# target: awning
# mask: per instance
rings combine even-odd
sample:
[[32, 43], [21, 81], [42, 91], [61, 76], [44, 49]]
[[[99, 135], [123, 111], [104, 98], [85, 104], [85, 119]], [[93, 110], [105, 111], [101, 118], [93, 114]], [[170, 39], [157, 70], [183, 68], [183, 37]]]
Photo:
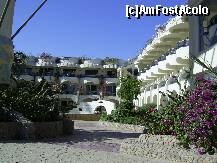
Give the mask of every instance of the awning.
[[105, 82], [107, 85], [116, 84], [118, 83], [118, 79], [116, 78], [105, 78]]
[[68, 82], [72, 83], [79, 84], [79, 79], [76, 77], [60, 77], [60, 81], [61, 83]]
[[85, 84], [83, 85], [89, 84], [93, 84], [98, 85], [100, 83], [98, 78], [84, 77], [86, 78], [81, 78], [80, 81], [81, 79], [81, 84]]

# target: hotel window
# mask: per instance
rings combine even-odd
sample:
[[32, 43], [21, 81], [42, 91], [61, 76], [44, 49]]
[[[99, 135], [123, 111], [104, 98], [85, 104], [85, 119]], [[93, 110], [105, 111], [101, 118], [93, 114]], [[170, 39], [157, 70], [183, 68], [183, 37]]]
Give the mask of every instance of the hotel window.
[[[217, 43], [217, 15], [213, 16], [210, 20], [208, 17], [200, 17], [200, 30], [202, 34], [201, 40], [200, 45], [201, 43], [200, 48], [202, 48], [198, 51], [202, 51], [206, 50], [212, 46]], [[205, 22], [207, 23], [204, 23]]]
[[69, 77], [74, 77], [75, 75], [75, 73], [76, 69], [63, 69], [63, 74], [61, 75]]
[[116, 96], [116, 85], [110, 85], [106, 87], [106, 95], [109, 96]]
[[63, 94], [76, 94], [77, 92], [77, 86], [72, 84], [63, 84]]
[[216, 15], [211, 18], [209, 26], [212, 26], [217, 24], [217, 15]]
[[54, 72], [54, 69], [52, 68], [46, 68], [42, 69], [42, 67], [39, 71], [39, 74], [43, 76], [43, 75], [46, 76], [53, 76]]
[[24, 70], [24, 74], [27, 75], [32, 75], [32, 68], [25, 68]]
[[95, 85], [86, 85], [86, 94], [89, 95], [98, 95], [99, 93], [97, 89], [97, 86]]
[[67, 107], [68, 104], [67, 101], [61, 101], [61, 106], [66, 107]]
[[85, 75], [90, 75], [91, 76], [98, 75], [98, 70], [85, 70]]
[[117, 78], [117, 71], [107, 71], [107, 76], [111, 78]]

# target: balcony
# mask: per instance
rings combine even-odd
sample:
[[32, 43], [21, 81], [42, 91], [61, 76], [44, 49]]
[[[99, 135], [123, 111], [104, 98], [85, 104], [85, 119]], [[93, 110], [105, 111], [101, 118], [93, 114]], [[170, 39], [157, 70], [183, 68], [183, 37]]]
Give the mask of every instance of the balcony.
[[113, 84], [117, 85], [119, 80], [116, 78], [105, 78], [104, 81], [105, 84], [109, 85]]
[[168, 54], [165, 56], [160, 58], [151, 64], [146, 68], [145, 72], [141, 73], [138, 79], [142, 80], [145, 83], [151, 83], [157, 80], [167, 76], [176, 72], [189, 65], [188, 63], [189, 61], [189, 46], [186, 45], [188, 44], [182, 44], [180, 43], [177, 50], [173, 50], [173, 53]]
[[61, 99], [70, 99], [75, 102], [77, 103], [78, 101], [78, 96], [73, 94], [60, 94], [57, 96]]
[[99, 95], [99, 91], [86, 91], [86, 94], [84, 95]]
[[100, 96], [98, 95], [80, 95], [79, 97], [79, 101], [82, 102], [86, 102], [95, 101], [100, 99]]
[[39, 58], [37, 64], [36, 62], [36, 66], [45, 67], [57, 67], [56, 60], [56, 58]]
[[[167, 52], [161, 53], [160, 52], [154, 56], [152, 55], [153, 56], [147, 55], [143, 57], [145, 57], [144, 59], [146, 60], [142, 61], [144, 60], [139, 61], [145, 65], [149, 65], [156, 60], [160, 61], [161, 60], [163, 56], [168, 56], [176, 53], [176, 51], [182, 47], [190, 46], [189, 45], [189, 40], [187, 39], [185, 40], [183, 40], [176, 43], [176, 47], [174, 48], [170, 48], [172, 49], [167, 50]], [[187, 53], [188, 55], [188, 52]], [[158, 59], [155, 59], [156, 58]]]
[[[204, 45], [203, 50], [207, 50], [208, 49], [214, 45], [217, 44], [217, 21], [216, 24], [215, 24], [211, 26], [207, 29], [208, 31], [208, 32], [204, 34], [203, 39]], [[216, 22], [217, 20], [217, 15], [216, 17]]]
[[152, 61], [157, 59], [158, 58], [169, 49], [175, 47], [177, 42], [180, 40], [182, 40], [188, 37], [188, 31], [189, 27], [187, 22], [185, 22], [183, 17], [177, 17], [171, 19], [164, 25], [159, 28], [156, 34], [146, 45], [142, 53], [138, 58], [137, 60], [141, 60], [136, 62], [145, 62], [145, 64], [150, 64]]
[[100, 83], [100, 82], [98, 78], [90, 77], [82, 77], [84, 78], [80, 78], [80, 83], [84, 85], [89, 84], [99, 85]]
[[[202, 53], [198, 58], [203, 62], [207, 64], [208, 63], [209, 63], [211, 67], [216, 68], [217, 66], [217, 61], [216, 63], [217, 59], [217, 44], [216, 44], [210, 48]], [[194, 65], [193, 73], [195, 74], [203, 71], [205, 70], [207, 69], [205, 69], [198, 64], [196, 62]]]
[[55, 77], [53, 76], [42, 76], [44, 77], [40, 76], [36, 76], [35, 81], [37, 82], [41, 82], [43, 78], [48, 82], [54, 82], [55, 81]]
[[78, 64], [79, 60], [78, 58], [63, 58], [60, 60], [60, 64], [59, 62], [58, 67], [69, 67], [78, 68], [81, 66]]
[[102, 60], [100, 59], [92, 59], [90, 60], [85, 60], [83, 64], [80, 65], [81, 68], [103, 68], [102, 64]]
[[34, 81], [34, 76], [28, 74], [25, 74], [21, 75], [17, 78], [25, 80], [26, 81]]
[[60, 78], [59, 76], [60, 83], [68, 82], [73, 83], [79, 84], [79, 78], [74, 76], [75, 77], [69, 76], [71, 77], [67, 76], [61, 76]]
[[105, 93], [104, 91], [104, 96], [116, 96], [116, 92], [112, 92], [106, 91]]
[[116, 64], [107, 64], [103, 65], [103, 68], [108, 69], [117, 69], [118, 67], [118, 65]]
[[89, 63], [90, 64], [85, 63], [87, 64], [81, 64], [80, 67], [83, 68], [102, 68], [103, 66], [102, 65]]
[[27, 58], [26, 63], [27, 66], [36, 66], [36, 63], [38, 59], [35, 57], [31, 56]]

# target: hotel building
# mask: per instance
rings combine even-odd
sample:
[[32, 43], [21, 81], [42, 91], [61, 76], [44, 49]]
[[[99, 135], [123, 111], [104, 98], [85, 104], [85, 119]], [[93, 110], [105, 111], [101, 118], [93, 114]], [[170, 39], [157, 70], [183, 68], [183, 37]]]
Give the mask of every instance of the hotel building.
[[68, 57], [59, 58], [43, 55], [39, 58], [33, 57], [29, 57], [24, 73], [16, 77], [28, 81], [39, 82], [43, 79], [50, 83], [61, 83], [63, 86], [63, 90], [59, 97], [61, 100], [61, 105], [72, 108], [71, 114], [92, 114], [96, 113], [97, 109], [102, 109], [108, 113], [111, 113], [118, 101], [116, 94], [116, 88], [118, 83], [117, 72], [117, 68], [123, 65], [124, 61], [117, 59], [113, 58], [97, 59], [84, 58]]
[[173, 92], [174, 95], [181, 92], [182, 89], [191, 85], [191, 81], [187, 78], [189, 76], [206, 70], [196, 63], [192, 56], [194, 56], [204, 62], [211, 65], [212, 67], [216, 68], [217, 64], [217, 2], [212, 0], [208, 1], [204, 1], [193, 0], [188, 2], [190, 6], [196, 6], [200, 5], [207, 6], [211, 12], [209, 16], [200, 16], [180, 17], [178, 16], [170, 19], [163, 25], [157, 27], [155, 36], [149, 40], [142, 51], [134, 61], [134, 67], [138, 67], [139, 71], [138, 79], [142, 81], [141, 93], [135, 101], [135, 106], [141, 106], [148, 103], [153, 103], [157, 104], [157, 108], [163, 107], [166, 104], [167, 100], [160, 92], [166, 93], [168, 91]]

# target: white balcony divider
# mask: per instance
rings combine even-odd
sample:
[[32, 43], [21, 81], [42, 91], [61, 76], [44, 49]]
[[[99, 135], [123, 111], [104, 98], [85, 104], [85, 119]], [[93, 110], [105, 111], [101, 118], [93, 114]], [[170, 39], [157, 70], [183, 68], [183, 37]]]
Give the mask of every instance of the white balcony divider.
[[94, 83], [92, 84], [98, 85], [99, 83], [99, 79], [97, 78], [87, 77], [83, 77], [85, 78], [81, 78], [80, 81], [81, 84], [85, 84], [83, 85]]
[[61, 83], [68, 82], [72, 83], [79, 84], [79, 78], [77, 77], [63, 77], [65, 76], [59, 78], [60, 82]]

